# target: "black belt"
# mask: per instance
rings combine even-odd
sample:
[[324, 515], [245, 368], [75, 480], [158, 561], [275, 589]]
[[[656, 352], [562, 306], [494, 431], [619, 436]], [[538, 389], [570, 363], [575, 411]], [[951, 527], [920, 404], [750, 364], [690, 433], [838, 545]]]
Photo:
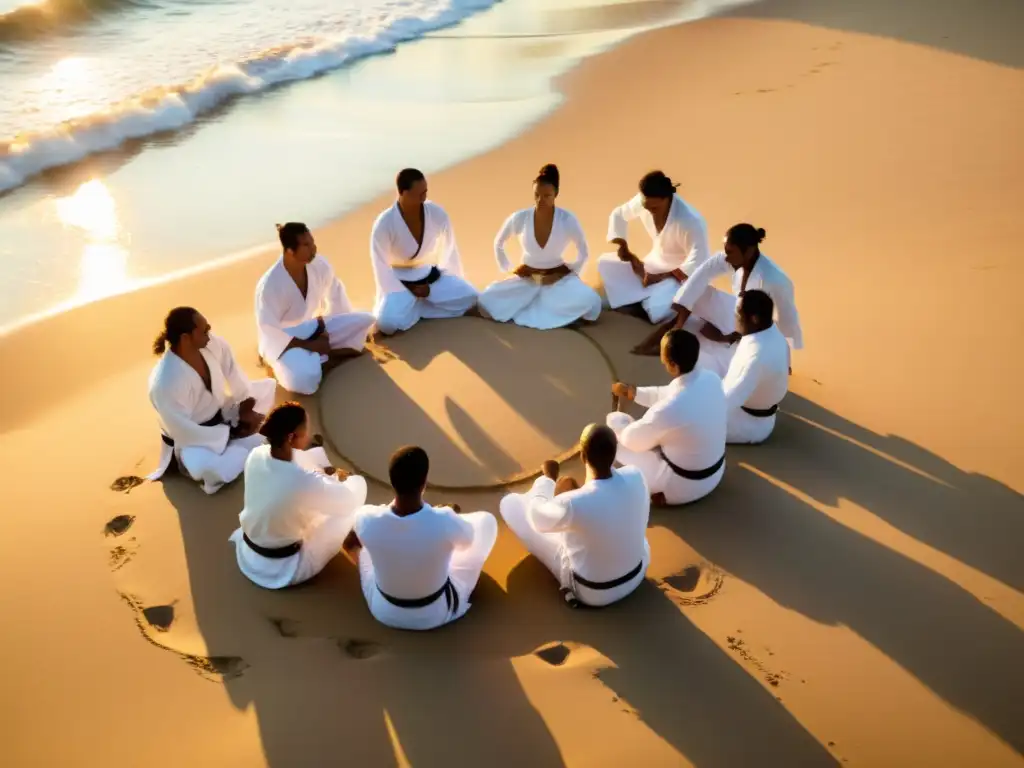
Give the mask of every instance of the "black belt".
[[752, 416], [762, 418], [766, 418], [775, 415], [778, 410], [778, 404], [776, 404], [766, 409], [760, 409], [750, 408], [746, 406], [741, 406], [741, 410], [742, 410]]
[[433, 593], [425, 597], [414, 599], [399, 598], [386, 593], [377, 584], [377, 589], [386, 600], [397, 607], [408, 608], [421, 608], [432, 604], [444, 594], [449, 612], [454, 615], [459, 609], [459, 595], [449, 577], [442, 587]]
[[301, 550], [302, 542], [298, 541], [291, 544], [280, 547], [270, 548], [263, 547], [255, 543], [243, 532], [243, 539], [248, 546], [255, 552], [264, 557], [272, 559], [283, 559], [298, 553]]
[[401, 281], [406, 287], [417, 286], [430, 285], [436, 282], [443, 275], [438, 267], [433, 266], [427, 276], [418, 280], [406, 281]]
[[696, 481], [706, 479], [714, 475], [723, 465], [725, 461], [725, 454], [711, 466], [705, 469], [696, 471], [684, 469], [676, 465], [668, 459], [660, 445], [656, 450], [660, 457], [670, 468], [674, 473], [683, 478]]
[[[222, 415], [219, 410], [215, 415], [208, 420], [200, 424], [200, 426], [208, 427], [217, 426], [225, 423]], [[165, 433], [161, 433], [161, 438], [164, 443], [170, 447], [174, 447], [175, 444], [173, 439]]]
[[643, 567], [643, 561], [640, 561], [631, 571], [613, 580], [604, 582], [596, 582], [588, 580], [582, 577], [573, 570], [573, 577], [575, 582], [590, 589], [597, 590], [608, 590], [617, 587], [630, 581], [640, 573]]

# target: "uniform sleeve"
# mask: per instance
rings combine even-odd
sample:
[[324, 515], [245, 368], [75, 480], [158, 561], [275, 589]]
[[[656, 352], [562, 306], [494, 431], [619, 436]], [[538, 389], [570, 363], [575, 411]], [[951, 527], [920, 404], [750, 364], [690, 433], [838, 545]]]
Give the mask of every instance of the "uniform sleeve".
[[238, 365], [231, 348], [226, 341], [219, 337], [211, 337], [211, 342], [217, 345], [216, 352], [222, 368], [228, 387], [230, 398], [236, 403], [250, 397], [251, 380]]
[[179, 449], [187, 447], [204, 447], [220, 455], [225, 449], [230, 437], [230, 427], [226, 424], [211, 426], [202, 426], [191, 418], [190, 411], [182, 397], [185, 393], [171, 391], [170, 387], [156, 386], [151, 392], [151, 399], [169, 436], [175, 443], [175, 447]]
[[522, 217], [519, 212], [515, 212], [506, 219], [494, 240], [494, 248], [495, 256], [499, 269], [504, 273], [511, 272], [513, 268], [504, 248], [506, 242], [514, 235], [520, 233]]
[[571, 504], [563, 498], [555, 497], [555, 482], [546, 476], [542, 476], [536, 480], [532, 489], [527, 495], [527, 515], [531, 525], [539, 532], [554, 532], [566, 530], [569, 526], [571, 515]]
[[371, 261], [378, 295], [382, 296], [401, 291], [405, 289], [401, 281], [399, 280], [389, 262], [388, 256], [391, 245], [389, 217], [385, 211], [375, 222], [371, 231], [370, 239]]
[[608, 238], [609, 242], [619, 239], [627, 240], [628, 231], [628, 222], [636, 219], [643, 213], [642, 195], [638, 194], [625, 203], [614, 209], [609, 218]]
[[707, 228], [705, 220], [699, 214], [686, 218], [682, 225], [690, 245], [689, 251], [680, 269], [690, 277], [697, 269], [711, 258]]
[[737, 353], [731, 362], [723, 382], [723, 388], [725, 395], [727, 407], [729, 411], [739, 408], [744, 405], [753, 393], [758, 383], [756, 358], [746, 353], [741, 355]]
[[723, 274], [727, 274], [730, 268], [725, 259], [724, 253], [718, 253], [696, 268], [682, 284], [672, 300], [674, 305], [683, 307], [692, 312], [697, 302], [704, 294], [715, 278]]
[[664, 387], [652, 386], [650, 387], [637, 387], [635, 392], [634, 401], [639, 405], [646, 408], [652, 407], [663, 398]]
[[567, 215], [564, 223], [568, 239], [575, 245], [577, 252], [577, 257], [574, 262], [567, 265], [577, 274], [581, 272], [589, 258], [589, 250], [587, 244], [585, 235], [579, 221], [575, 215], [565, 211]]
[[269, 362], [278, 359], [295, 337], [282, 328], [281, 316], [276, 304], [272, 282], [265, 279], [258, 284], [255, 299], [255, 309], [258, 331], [261, 338], [263, 355]]
[[664, 422], [663, 409], [656, 405], [647, 411], [641, 419], [633, 422], [623, 429], [619, 437], [619, 443], [629, 450], [637, 452], [649, 451], [660, 445], [663, 437], [667, 431]]
[[794, 350], [799, 350], [803, 348], [802, 332], [799, 315], [795, 303], [794, 289], [792, 283], [787, 279], [781, 284], [772, 286], [771, 295], [776, 307], [779, 329], [789, 341]]
[[452, 536], [452, 541], [455, 549], [462, 550], [467, 549], [472, 546], [474, 539], [474, 530], [471, 524], [466, 520], [462, 516], [450, 509], [446, 509], [448, 517], [451, 522]]
[[435, 206], [436, 213], [439, 217], [439, 223], [444, 244], [438, 265], [441, 270], [458, 277], [463, 278], [464, 272], [460, 254], [450, 218], [446, 212], [439, 206]]

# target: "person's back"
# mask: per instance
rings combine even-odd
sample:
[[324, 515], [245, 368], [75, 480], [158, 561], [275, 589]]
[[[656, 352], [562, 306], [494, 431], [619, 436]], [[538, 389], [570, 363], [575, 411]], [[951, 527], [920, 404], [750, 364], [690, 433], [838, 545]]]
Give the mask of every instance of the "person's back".
[[656, 404], [652, 410], [659, 409], [668, 417], [665, 422], [668, 428], [663, 441], [663, 449], [667, 457], [676, 465], [687, 468], [699, 468], [713, 465], [725, 453], [727, 416], [726, 403], [721, 380], [714, 372], [698, 368], [686, 375], [684, 384], [667, 398]]
[[563, 494], [559, 499], [571, 509], [565, 536], [565, 547], [574, 571], [591, 581], [604, 582], [614, 580], [629, 572], [639, 564], [644, 555], [650, 501], [647, 486], [640, 471], [631, 466], [613, 470], [610, 478], [589, 481], [578, 489]]
[[356, 528], [356, 533], [375, 565], [376, 582], [379, 588], [390, 595], [405, 599], [419, 598], [440, 589], [448, 578], [452, 553], [461, 545], [465, 546], [472, 541], [472, 530], [462, 523], [449, 508], [435, 508], [425, 503], [419, 511], [401, 518], [388, 506], [367, 508], [360, 514]]
[[399, 629], [428, 630], [459, 618], [470, 608], [469, 599], [497, 537], [497, 521], [485, 511], [462, 515], [447, 507], [434, 508], [423, 500], [429, 468], [429, 458], [422, 448], [407, 445], [394, 453], [390, 460], [389, 478], [396, 495], [390, 505], [367, 505], [357, 513], [354, 531], [357, 546], [363, 547], [359, 557], [360, 580], [370, 612], [381, 623]]

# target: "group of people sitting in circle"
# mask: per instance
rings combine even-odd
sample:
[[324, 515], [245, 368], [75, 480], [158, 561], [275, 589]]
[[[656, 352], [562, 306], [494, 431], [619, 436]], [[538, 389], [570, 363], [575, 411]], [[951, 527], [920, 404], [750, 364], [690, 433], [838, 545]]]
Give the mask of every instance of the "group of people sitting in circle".
[[[149, 394], [161, 424], [163, 445], [159, 466], [148, 478], [158, 480], [173, 463], [211, 494], [244, 473], [244, 507], [232, 538], [240, 570], [256, 584], [273, 590], [309, 580], [342, 550], [356, 558], [369, 610], [380, 622], [396, 628], [429, 629], [462, 617], [497, 536], [497, 520], [488, 512], [461, 513], [457, 505], [433, 506], [425, 501], [430, 459], [420, 446], [401, 447], [391, 458], [388, 471], [395, 498], [387, 505], [367, 505], [367, 480], [331, 465], [300, 403], [274, 404], [277, 384], [295, 394], [314, 394], [326, 370], [344, 358], [361, 354], [374, 333], [386, 336], [409, 329], [420, 320], [457, 317], [469, 313], [542, 330], [598, 321], [605, 300], [577, 276], [589, 257], [586, 241], [576, 216], [555, 205], [559, 184], [558, 168], [546, 164], [534, 181], [535, 206], [516, 212], [504, 222], [493, 244], [498, 265], [510, 275], [478, 293], [465, 279], [451, 223], [443, 208], [428, 199], [424, 174], [407, 168], [397, 176], [398, 200], [375, 220], [369, 242], [377, 292], [374, 312], [357, 311], [305, 225], [292, 222], [278, 228], [283, 254], [256, 285], [255, 308], [260, 358], [276, 377], [252, 381], [240, 368], [231, 349], [196, 308], [178, 307], [169, 312], [153, 350], [160, 358], [150, 377]], [[762, 443], [772, 432], [778, 407], [788, 389], [791, 350], [803, 347], [791, 280], [759, 250], [765, 231], [744, 223], [728, 229], [723, 252], [711, 256], [704, 219], [676, 193], [672, 180], [658, 170], [642, 177], [637, 195], [611, 213], [608, 238], [618, 251], [601, 256], [598, 266], [608, 307], [642, 316], [655, 327], [632, 351], [658, 355], [673, 380], [666, 386], [641, 387], [617, 381], [611, 388], [617, 406], [604, 423], [587, 425], [579, 442], [586, 482], [560, 476], [558, 463], [547, 461], [529, 492], [507, 494], [500, 502], [500, 516], [528, 550], [553, 573], [568, 604], [602, 607], [627, 595], [643, 581], [651, 555], [645, 534], [651, 505], [689, 504], [713, 492], [724, 476], [726, 443]], [[628, 244], [628, 221], [640, 218], [655, 245], [647, 257], [637, 258]], [[513, 267], [504, 246], [516, 234], [524, 252], [519, 266]], [[710, 285], [716, 276], [734, 274], [731, 295]], [[647, 409], [638, 420], [621, 410], [627, 401]], [[577, 259], [565, 263], [562, 253], [574, 242]]]

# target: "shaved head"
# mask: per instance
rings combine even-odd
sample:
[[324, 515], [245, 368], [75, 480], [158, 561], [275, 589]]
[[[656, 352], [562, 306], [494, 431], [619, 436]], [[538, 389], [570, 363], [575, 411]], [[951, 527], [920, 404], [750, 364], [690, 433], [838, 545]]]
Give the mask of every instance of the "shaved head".
[[590, 424], [584, 429], [580, 439], [581, 454], [584, 462], [598, 472], [605, 473], [611, 470], [616, 457], [617, 447], [617, 438], [613, 430], [607, 426], [598, 424]]

